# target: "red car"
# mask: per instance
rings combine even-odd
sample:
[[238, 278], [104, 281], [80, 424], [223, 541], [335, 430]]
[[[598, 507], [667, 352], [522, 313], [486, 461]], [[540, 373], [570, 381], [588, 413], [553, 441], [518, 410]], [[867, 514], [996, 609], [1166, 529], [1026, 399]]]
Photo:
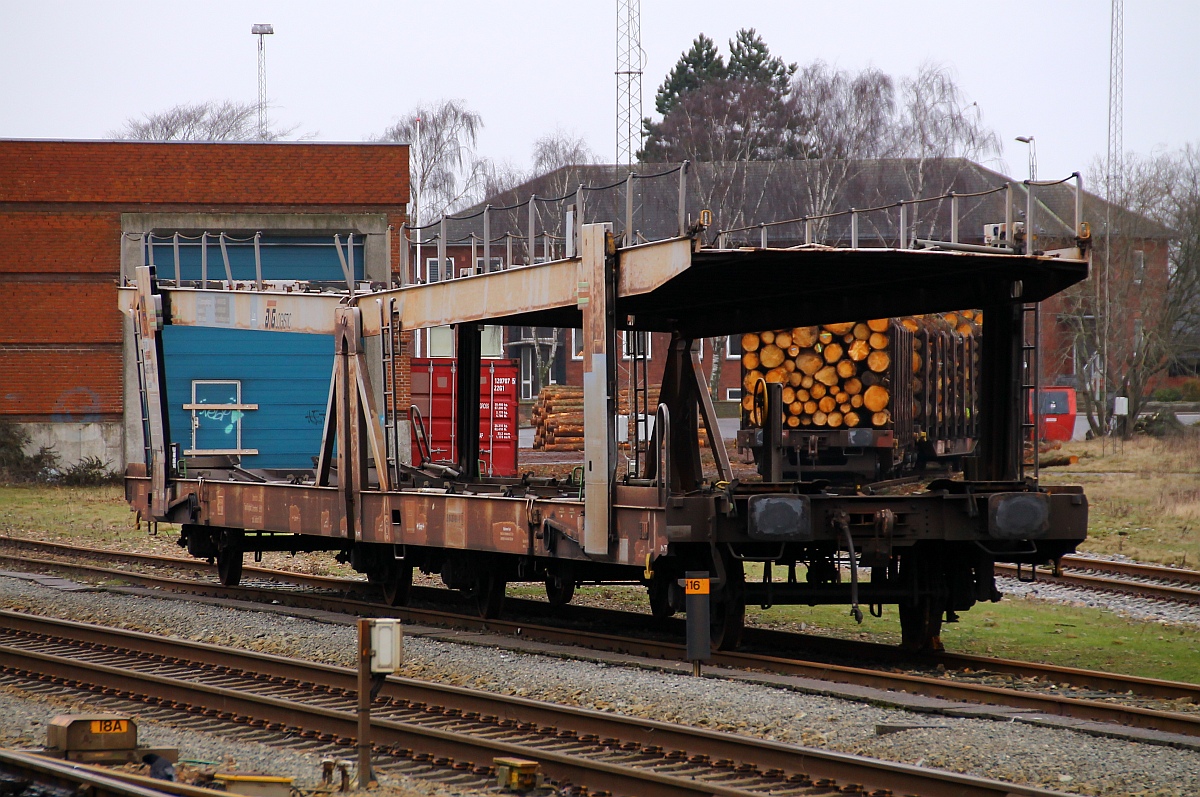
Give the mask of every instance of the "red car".
[[1074, 432], [1077, 409], [1076, 389], [1068, 387], [1052, 387], [1041, 390], [1040, 410], [1042, 417], [1041, 439], [1048, 441], [1071, 441]]

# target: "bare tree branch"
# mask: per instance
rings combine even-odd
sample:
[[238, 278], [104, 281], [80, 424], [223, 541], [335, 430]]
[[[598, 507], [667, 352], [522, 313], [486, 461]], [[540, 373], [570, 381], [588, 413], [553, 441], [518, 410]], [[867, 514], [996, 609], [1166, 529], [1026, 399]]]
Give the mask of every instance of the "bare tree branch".
[[[226, 100], [177, 105], [166, 110], [126, 120], [123, 127], [108, 134], [112, 138], [122, 140], [189, 141], [245, 141], [258, 139], [257, 104]], [[297, 127], [287, 128], [272, 127], [267, 130], [267, 140], [278, 140], [291, 134]]]

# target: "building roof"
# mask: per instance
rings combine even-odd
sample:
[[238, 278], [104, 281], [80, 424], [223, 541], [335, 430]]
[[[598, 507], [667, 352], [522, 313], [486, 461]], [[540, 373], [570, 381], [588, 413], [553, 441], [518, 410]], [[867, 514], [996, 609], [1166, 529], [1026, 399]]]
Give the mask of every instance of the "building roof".
[[[898, 245], [901, 214], [897, 202], [929, 199], [906, 208], [911, 238], [950, 239], [952, 201], [943, 195], [958, 193], [959, 241], [982, 242], [984, 225], [1005, 221], [1005, 184], [1010, 182], [1014, 222], [1025, 219], [1027, 185], [965, 158], [897, 159], [866, 160], [809, 160], [697, 163], [687, 165], [685, 218], [695, 222], [703, 208], [714, 215], [708, 233], [750, 227], [730, 235], [728, 245], [759, 245], [762, 233], [755, 225], [860, 208], [882, 208], [857, 215], [861, 246]], [[583, 186], [585, 221], [612, 221], [619, 233], [626, 228], [626, 177], [616, 165], [568, 166], [537, 176], [448, 218], [445, 232], [448, 243], [467, 241], [472, 233], [481, 241], [483, 210], [489, 205], [490, 236], [498, 242], [507, 231], [524, 240], [529, 230], [528, 199], [536, 194], [535, 235], [562, 236], [567, 206], [578, 204], [578, 187]], [[677, 234], [679, 227], [679, 164], [642, 164], [633, 193], [632, 228], [642, 239], [653, 240]], [[1075, 236], [1074, 179], [1056, 185], [1035, 187], [1035, 226], [1043, 248], [1062, 245]], [[852, 233], [849, 214], [814, 222], [817, 243], [848, 245]], [[767, 227], [767, 241], [772, 247], [803, 242], [804, 224], [794, 223]], [[1084, 191], [1082, 217], [1099, 233], [1107, 207], [1103, 199]], [[1141, 237], [1169, 237], [1169, 230], [1139, 217]], [[425, 231], [426, 239], [437, 232], [436, 227]]]

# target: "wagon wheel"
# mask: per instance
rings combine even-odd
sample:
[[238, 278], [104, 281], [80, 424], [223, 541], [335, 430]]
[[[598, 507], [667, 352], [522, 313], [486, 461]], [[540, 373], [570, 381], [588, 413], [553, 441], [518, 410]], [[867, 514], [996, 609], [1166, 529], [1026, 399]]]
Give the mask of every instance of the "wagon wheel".
[[653, 618], [664, 619], [674, 615], [676, 610], [671, 599], [671, 580], [663, 576], [657, 571], [647, 586], [650, 606]]
[[406, 606], [410, 600], [413, 576], [413, 566], [398, 562], [393, 562], [385, 570], [382, 580], [383, 594], [385, 603], [390, 606]]
[[726, 582], [721, 588], [713, 593], [710, 599], [710, 639], [713, 650], [732, 650], [737, 648], [740, 643], [745, 621], [745, 589], [744, 570], [742, 561], [723, 553], [722, 558], [726, 576]]
[[229, 587], [235, 587], [240, 583], [243, 567], [243, 552], [239, 549], [228, 547], [223, 547], [218, 550], [217, 557], [217, 566], [219, 578], [222, 585]]
[[551, 607], [560, 607], [569, 603], [573, 596], [577, 583], [572, 579], [556, 575], [548, 574], [545, 580], [545, 586], [548, 601]]
[[906, 650], [918, 652], [943, 651], [944, 646], [939, 637], [942, 623], [942, 612], [935, 604], [933, 596], [923, 595], [912, 601], [900, 603], [898, 610], [902, 636], [901, 647]]
[[505, 596], [506, 582], [504, 578], [494, 572], [486, 570], [476, 576], [475, 584], [472, 591], [479, 616], [486, 619], [493, 619], [500, 615]]

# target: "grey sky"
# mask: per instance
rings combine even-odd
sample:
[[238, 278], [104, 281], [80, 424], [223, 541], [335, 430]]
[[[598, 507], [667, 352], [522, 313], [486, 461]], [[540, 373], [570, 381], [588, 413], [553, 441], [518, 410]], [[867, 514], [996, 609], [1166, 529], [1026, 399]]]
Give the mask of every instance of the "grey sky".
[[[592, 3], [537, 0], [412, 2], [179, 2], [4, 0], [0, 36], [0, 138], [101, 138], [131, 116], [205, 99], [257, 99], [257, 53], [251, 23], [270, 22], [277, 33], [267, 40], [269, 94], [276, 120], [322, 140], [357, 141], [379, 132], [417, 102], [459, 97], [484, 117], [481, 154], [527, 168], [532, 141], [558, 127], [582, 135], [605, 161], [613, 158], [615, 135], [615, 0]], [[681, 52], [703, 31], [722, 47], [739, 27], [756, 27], [776, 54], [802, 65], [818, 57], [850, 70], [873, 65], [895, 76], [911, 75], [925, 59], [948, 65], [1004, 142], [1008, 174], [1026, 177], [1027, 148], [1013, 137], [1036, 136], [1040, 178], [1065, 176], [1106, 151], [1109, 9], [1108, 0], [836, 2], [805, 0], [739, 0], [735, 2], [642, 0], [642, 44], [645, 51], [644, 114], [652, 113], [654, 91]], [[1200, 3], [1193, 0], [1131, 0], [1125, 8], [1125, 149], [1143, 153], [1200, 140]]]

